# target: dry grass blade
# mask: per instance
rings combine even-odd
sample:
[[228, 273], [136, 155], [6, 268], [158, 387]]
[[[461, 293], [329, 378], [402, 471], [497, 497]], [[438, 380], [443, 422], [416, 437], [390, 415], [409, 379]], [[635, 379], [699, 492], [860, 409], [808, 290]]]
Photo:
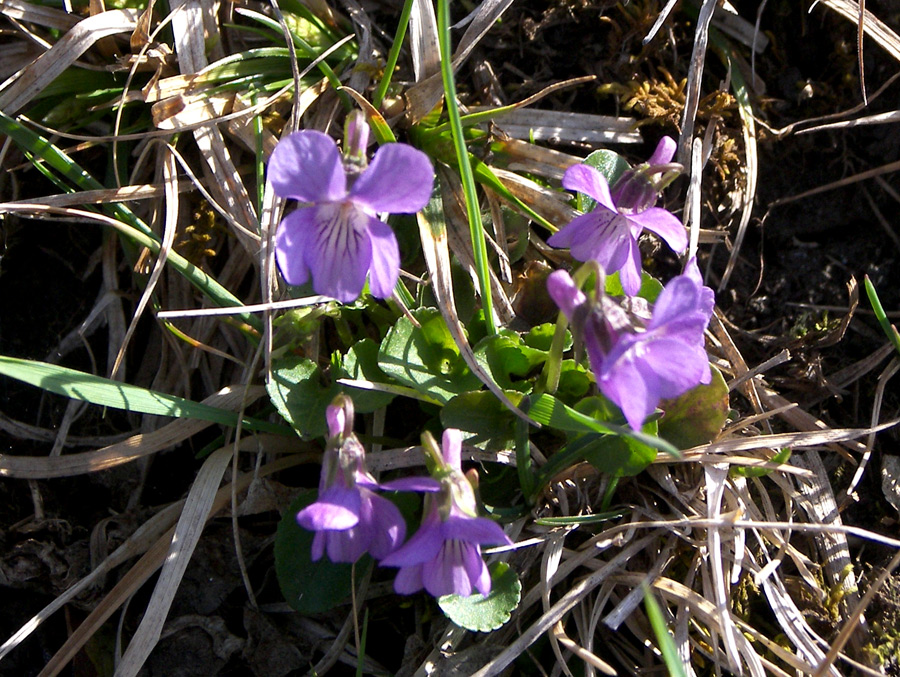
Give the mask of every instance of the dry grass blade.
[[177, 519], [183, 507], [183, 501], [179, 501], [158, 512], [127, 538], [125, 542], [95, 567], [90, 573], [60, 595], [27, 622], [0, 647], [0, 660], [19, 645], [47, 619], [112, 570], [129, 559], [144, 553], [170, 529]]
[[[157, 199], [165, 195], [167, 186], [150, 184], [125, 186], [119, 188], [79, 191], [74, 193], [60, 194], [40, 197], [11, 203], [12, 204], [38, 204], [59, 207], [67, 207], [91, 204], [106, 204], [149, 199]], [[189, 181], [177, 181], [177, 192], [186, 192], [192, 188]]]
[[[221, 131], [214, 125], [193, 130], [194, 139], [213, 179], [211, 185], [220, 198], [225, 208], [243, 227], [234, 230], [239, 241], [253, 257], [259, 248], [253, 238], [248, 236], [244, 229], [255, 235], [259, 230], [259, 224], [248, 192], [233, 162]], [[213, 45], [221, 41], [212, 5], [179, 1], [172, 3], [172, 27], [178, 61], [182, 74], [195, 74], [207, 66], [206, 49], [207, 40]]]
[[[170, 529], [133, 565], [93, 611], [88, 616], [70, 635], [64, 644], [44, 667], [37, 677], [55, 677], [88, 641], [113, 613], [144, 584], [163, 563], [172, 541], [174, 529]], [[236, 479], [236, 491], [244, 491], [253, 480], [311, 460], [307, 455], [296, 454], [268, 464], [254, 472], [244, 474]], [[232, 486], [228, 485], [218, 490], [207, 515], [213, 516], [231, 502]]]
[[852, 0], [823, 0], [822, 4], [861, 26], [862, 30], [895, 59], [900, 61], [900, 36], [869, 11], [865, 10], [861, 21], [860, 16], [862, 11], [859, 3]]
[[12, 115], [22, 108], [79, 58], [86, 51], [99, 40], [113, 35], [132, 32], [135, 28], [139, 14], [136, 10], [111, 10], [83, 19], [55, 43], [53, 47], [33, 61], [30, 65], [6, 81], [0, 94], [0, 109], [7, 115]]
[[701, 84], [705, 62], [708, 39], [708, 29], [718, 0], [703, 0], [697, 22], [687, 86], [681, 133], [679, 137], [677, 159], [683, 166], [690, 166], [690, 155], [698, 106], [700, 98]]
[[[484, 0], [473, 13], [469, 26], [462, 38], [452, 59], [452, 66], [455, 71], [465, 60], [477, 44], [497, 21], [506, 9], [511, 5], [513, 0]], [[443, 86], [440, 73], [437, 72], [418, 82], [406, 91], [408, 114], [413, 122], [418, 122], [434, 108], [443, 95]]]
[[[835, 526], [843, 525], [831, 484], [831, 479], [817, 451], [809, 450], [803, 453], [792, 456], [791, 463], [811, 471], [808, 476], [795, 478], [799, 491], [794, 497], [813, 522]], [[846, 536], [838, 531], [822, 533], [817, 539], [832, 589], [842, 589], [848, 605], [858, 603], [857, 581]], [[863, 618], [861, 624], [863, 630], [868, 631]]]
[[446, 224], [430, 222], [420, 213], [417, 217], [423, 252], [432, 281], [432, 288], [441, 313], [449, 330], [452, 335], [461, 355], [469, 368], [508, 409], [517, 416], [531, 425], [541, 427], [534, 422], [515, 405], [510, 400], [489, 374], [479, 364], [466, 337], [465, 332], [457, 313], [452, 286]]
[[[625, 565], [627, 561], [656, 539], [654, 534], [633, 541], [608, 562], [602, 564], [599, 569], [574, 585], [547, 611], [496, 657], [475, 673], [472, 677], [491, 677], [501, 674], [506, 668], [511, 663], [542, 635], [550, 630], [569, 611], [578, 604], [595, 588]], [[527, 604], [527, 599], [522, 604], [523, 609]]]
[[142, 620], [116, 670], [116, 677], [135, 677], [159, 639], [167, 616], [182, 578], [208, 518], [220, 483], [235, 451], [230, 445], [212, 453], [203, 464], [191, 486], [180, 518], [176, 525], [171, 544], [157, 584]]
[[[31, 479], [41, 479], [79, 475], [117, 466], [172, 447], [214, 424], [210, 422], [193, 419], [179, 419], [157, 430], [149, 433], [136, 435], [124, 441], [98, 450], [54, 457], [35, 457], [0, 455], [0, 477]], [[246, 390], [241, 387], [228, 387], [205, 399], [203, 403], [236, 412], [248, 402], [257, 399], [266, 393], [262, 386]]]
[[69, 30], [80, 21], [73, 15], [57, 9], [37, 5], [21, 0], [0, 0], [0, 14], [25, 22], [59, 30]]
[[514, 138], [553, 142], [599, 144], [634, 144], [644, 142], [640, 132], [634, 131], [634, 122], [632, 118], [535, 109], [517, 109], [497, 115], [502, 130]]
[[124, 359], [126, 349], [151, 298], [164, 269], [169, 252], [173, 244], [178, 225], [179, 193], [177, 182], [177, 168], [174, 156], [170, 153], [165, 153], [162, 159], [164, 185], [165, 189], [165, 214], [163, 232], [160, 249], [147, 283], [136, 308], [130, 325], [120, 346], [110, 373], [110, 378], [116, 379]]
[[440, 72], [440, 58], [437, 29], [437, 22], [434, 9], [434, 3], [430, 0], [415, 0], [410, 14], [409, 39], [415, 81], [419, 82]]

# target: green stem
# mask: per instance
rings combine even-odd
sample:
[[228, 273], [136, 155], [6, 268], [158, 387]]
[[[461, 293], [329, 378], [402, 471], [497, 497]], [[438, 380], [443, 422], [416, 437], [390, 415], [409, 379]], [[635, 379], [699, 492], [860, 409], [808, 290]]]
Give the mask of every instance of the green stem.
[[441, 64], [441, 71], [449, 120], [464, 192], [473, 248], [474, 259], [480, 286], [486, 327], [489, 335], [498, 333], [493, 310], [487, 250], [475, 183], [467, 149], [457, 99], [457, 94], [452, 67], [452, 55], [450, 46], [449, 11], [449, 0], [438, 0], [438, 29]]
[[406, 0], [401, 15], [393, 43], [389, 51], [383, 77], [373, 97], [373, 104], [376, 109], [380, 108], [389, 87], [399, 57], [399, 53], [403, 43], [408, 26], [414, 0]]

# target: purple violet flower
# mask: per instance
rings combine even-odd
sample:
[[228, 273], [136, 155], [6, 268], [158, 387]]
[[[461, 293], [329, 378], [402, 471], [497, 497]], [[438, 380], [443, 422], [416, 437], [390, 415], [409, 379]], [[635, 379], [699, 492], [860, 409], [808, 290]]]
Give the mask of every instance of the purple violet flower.
[[581, 334], [599, 388], [604, 395], [620, 407], [629, 425], [638, 431], [661, 400], [678, 396], [698, 385], [710, 383], [711, 373], [703, 336], [713, 311], [714, 297], [712, 290], [704, 286], [695, 259], [690, 259], [683, 275], [675, 277], [664, 287], [655, 304], [652, 316], [643, 331], [627, 330], [622, 320], [625, 312], [605, 298], [593, 303], [579, 290], [566, 271], [556, 271], [549, 276], [547, 284], [550, 295]]
[[[577, 217], [547, 240], [553, 247], [568, 247], [573, 257], [580, 261], [596, 260], [608, 275], [619, 270], [622, 287], [627, 295], [634, 296], [639, 292], [641, 284], [641, 262], [637, 241], [642, 231], [647, 230], [659, 235], [675, 252], [682, 253], [687, 245], [687, 235], [681, 222], [667, 210], [652, 206], [656, 201], [660, 190], [678, 166], [670, 163], [675, 151], [675, 141], [669, 137], [663, 137], [649, 162], [625, 173], [616, 183], [611, 191], [606, 179], [599, 171], [588, 165], [580, 164], [568, 168], [561, 183], [564, 187], [590, 196], [598, 203], [593, 211]], [[653, 180], [654, 175], [663, 175], [663, 180]]]
[[269, 179], [277, 195], [307, 203], [284, 218], [276, 231], [276, 260], [284, 278], [289, 284], [300, 285], [312, 278], [314, 291], [346, 303], [354, 301], [360, 295], [368, 272], [372, 296], [389, 298], [397, 282], [400, 263], [398, 243], [391, 228], [374, 216], [379, 212], [414, 213], [426, 206], [431, 194], [435, 174], [430, 161], [423, 152], [403, 143], [385, 144], [377, 150], [369, 167], [364, 168], [368, 126], [351, 116], [346, 144], [347, 163], [343, 162], [334, 141], [327, 134], [312, 130], [299, 131], [282, 139], [273, 153], [268, 168]]
[[[379, 563], [385, 566], [401, 567], [394, 582], [394, 590], [401, 594], [411, 594], [423, 588], [434, 597], [452, 594], [468, 596], [475, 590], [486, 596], [491, 591], [491, 576], [481, 554], [481, 545], [512, 544], [501, 527], [491, 520], [477, 516], [477, 505], [472, 485], [461, 469], [461, 434], [459, 430], [449, 429], [444, 432], [442, 443], [442, 460], [436, 473], [439, 479], [421, 478], [402, 479], [386, 483], [385, 488], [428, 492], [422, 524], [409, 541]], [[433, 439], [424, 445], [436, 455]]]
[[298, 525], [315, 532], [311, 553], [312, 561], [318, 561], [325, 551], [332, 562], [355, 562], [367, 551], [376, 559], [382, 559], [395, 550], [405, 537], [405, 523], [397, 507], [388, 500], [373, 492], [380, 488], [375, 478], [365, 468], [365, 451], [353, 432], [353, 402], [341, 394], [327, 409], [326, 414], [330, 436], [323, 460], [317, 500], [299, 512], [296, 517]]

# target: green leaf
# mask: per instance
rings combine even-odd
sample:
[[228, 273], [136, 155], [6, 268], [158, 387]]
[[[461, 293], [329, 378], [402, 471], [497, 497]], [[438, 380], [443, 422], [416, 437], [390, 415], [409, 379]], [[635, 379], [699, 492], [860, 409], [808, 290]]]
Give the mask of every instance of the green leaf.
[[[522, 338], [525, 345], [538, 350], [549, 352], [556, 327], [555, 323], [547, 322], [534, 327], [526, 334]], [[572, 334], [567, 330], [563, 347], [564, 352], [572, 348], [573, 342]]]
[[492, 585], [489, 595], [474, 594], [468, 597], [456, 595], [448, 595], [438, 598], [438, 604], [446, 616], [457, 625], [468, 630], [482, 632], [489, 632], [500, 628], [510, 619], [511, 613], [518, 605], [521, 598], [521, 584], [513, 570], [506, 563], [497, 562], [490, 566]]
[[324, 377], [320, 368], [309, 359], [297, 356], [292, 356], [273, 362], [272, 380], [266, 386], [271, 400], [284, 419], [305, 439], [309, 439], [324, 436], [327, 431], [325, 413], [327, 407], [341, 391], [340, 386]]
[[660, 435], [681, 449], [686, 449], [712, 441], [722, 428], [729, 412], [729, 397], [728, 388], [721, 373], [712, 366], [712, 382], [708, 385], [700, 385], [676, 398], [663, 401], [659, 407], [665, 411], [665, 415], [659, 422]]
[[[663, 288], [661, 283], [645, 271], [642, 271], [642, 277], [641, 286], [637, 296], [644, 299], [654, 304]], [[607, 294], [611, 296], [622, 297], [628, 296], [624, 291], [621, 284], [619, 271], [616, 272], [606, 277], [605, 290]]]
[[594, 380], [592, 376], [584, 366], [574, 360], [563, 360], [560, 365], [560, 374], [556, 394], [571, 401], [584, 397]]
[[[515, 422], [519, 419], [489, 391], [476, 391], [461, 394], [454, 397], [443, 407], [440, 413], [441, 422], [445, 428], [457, 428], [463, 431], [467, 443], [489, 450], [509, 449], [513, 446], [515, 439]], [[519, 404], [522, 394], [514, 391], [504, 391], [514, 404]]]
[[680, 453], [671, 443], [654, 435], [632, 430], [628, 427], [607, 422], [612, 416], [604, 416], [601, 422], [566, 405], [554, 397], [545, 393], [539, 396], [527, 413], [538, 423], [567, 432], [594, 432], [632, 437], [636, 440], [650, 447], [670, 454], [676, 457], [680, 457]]
[[454, 340], [446, 326], [440, 312], [434, 308], [422, 308], [412, 313], [421, 326], [417, 329], [408, 318], [402, 316], [389, 331], [381, 345], [378, 356], [378, 365], [387, 375], [444, 404], [459, 393], [480, 389], [481, 384], [477, 376], [471, 373], [459, 353]]
[[[29, 384], [59, 395], [101, 406], [139, 413], [182, 418], [192, 418], [214, 422], [229, 426], [237, 426], [239, 416], [234, 412], [163, 393], [116, 381], [53, 364], [4, 356], [0, 356], [0, 374]], [[286, 429], [282, 426], [245, 417], [243, 425], [248, 428], [283, 434]]]
[[520, 380], [514, 382], [512, 377], [525, 377], [546, 361], [548, 354], [544, 351], [528, 347], [519, 335], [509, 330], [502, 330], [497, 334], [486, 337], [475, 346], [474, 351], [476, 358], [494, 378], [498, 385], [507, 390], [531, 391], [531, 384]]
[[[607, 180], [611, 188], [621, 175], [630, 168], [629, 163], [621, 156], [613, 151], [603, 149], [592, 152], [584, 159], [583, 164], [596, 168]], [[588, 196], [578, 193], [577, 207], [580, 211], [587, 212], [594, 209], [596, 202]]]
[[[289, 605], [301, 614], [308, 615], [325, 612], [335, 607], [348, 597], [351, 591], [351, 579], [352, 565], [344, 563], [334, 563], [327, 559], [327, 555], [317, 562], [311, 561], [311, 549], [314, 533], [299, 526], [296, 521], [296, 513], [316, 500], [317, 490], [305, 490], [295, 499], [283, 515], [277, 528], [274, 549], [276, 574], [282, 594]], [[371, 559], [365, 555], [356, 565], [357, 578], [362, 577], [371, 565]]]
[[[378, 356], [379, 346], [374, 340], [366, 338], [353, 345], [347, 353], [343, 361], [343, 368], [349, 378], [357, 380], [364, 380], [380, 383], [392, 384], [393, 380], [378, 366]], [[363, 389], [344, 385], [344, 391], [352, 398], [357, 413], [368, 413], [388, 405], [394, 398], [395, 394]]]
[[[628, 477], [637, 475], [645, 469], [655, 460], [657, 453], [655, 449], [631, 437], [607, 435], [595, 438], [584, 450], [585, 459], [599, 471], [617, 477]], [[652, 422], [643, 426], [643, 432], [651, 434], [655, 433], [656, 423]]]

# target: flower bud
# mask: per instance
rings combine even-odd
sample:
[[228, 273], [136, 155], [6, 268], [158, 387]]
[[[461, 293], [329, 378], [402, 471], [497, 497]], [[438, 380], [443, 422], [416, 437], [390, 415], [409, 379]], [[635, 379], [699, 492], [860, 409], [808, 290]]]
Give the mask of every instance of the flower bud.
[[346, 117], [343, 149], [345, 163], [349, 171], [361, 173], [367, 167], [367, 157], [366, 152], [368, 144], [370, 131], [365, 115], [362, 111], [355, 110]]

